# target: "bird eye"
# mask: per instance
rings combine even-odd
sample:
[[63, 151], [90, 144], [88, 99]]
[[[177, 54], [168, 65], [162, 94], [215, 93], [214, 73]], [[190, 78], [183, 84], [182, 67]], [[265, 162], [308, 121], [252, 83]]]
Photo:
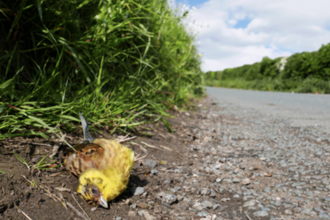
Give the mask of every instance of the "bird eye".
[[96, 194], [96, 190], [94, 189], [92, 189], [92, 193], [95, 194]]

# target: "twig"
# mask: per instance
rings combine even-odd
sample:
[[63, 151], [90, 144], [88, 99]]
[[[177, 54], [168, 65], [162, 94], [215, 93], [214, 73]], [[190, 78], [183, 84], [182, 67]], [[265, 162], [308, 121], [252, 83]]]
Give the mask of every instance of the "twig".
[[46, 146], [52, 146], [50, 144], [46, 144], [42, 143], [31, 142], [31, 144], [35, 145]]
[[59, 148], [60, 148], [60, 146], [57, 142], [53, 147], [52, 152], [49, 156], [49, 158], [50, 158], [54, 157], [57, 153]]
[[27, 219], [32, 220], [25, 212], [20, 209], [15, 205], [15, 208], [27, 218]]
[[132, 141], [130, 143], [134, 145], [138, 146], [145, 152], [147, 152], [147, 150], [139, 144]]
[[157, 147], [146, 143], [141, 141], [141, 143], [142, 143], [147, 146], [147, 147], [156, 149], [160, 150], [161, 149]]
[[139, 155], [134, 158], [134, 162], [138, 161], [146, 157], [147, 155], [148, 157], [148, 152], [147, 154], [141, 157], [138, 157]]
[[89, 220], [91, 220], [87, 214], [84, 210], [80, 205], [76, 199], [73, 194], [71, 194], [73, 198], [77, 204], [87, 217]]
[[173, 151], [173, 150], [165, 146], [162, 145], [158, 146], [164, 149], [169, 151]]
[[76, 209], [72, 204], [67, 201], [66, 202], [66, 203], [68, 206], [69, 207], [74, 211], [77, 215], [85, 220], [91, 220], [88, 218]]
[[252, 218], [250, 218], [248, 214], [246, 213], [248, 212], [244, 212], [245, 216], [250, 220], [252, 220]]
[[160, 145], [161, 148], [171, 151], [174, 151], [179, 154], [179, 155], [182, 159], [183, 156], [179, 151], [166, 147], [167, 146]]
[[136, 136], [132, 136], [134, 137], [127, 138], [125, 137], [121, 139], [115, 139], [120, 143], [127, 142], [128, 141], [136, 138]]

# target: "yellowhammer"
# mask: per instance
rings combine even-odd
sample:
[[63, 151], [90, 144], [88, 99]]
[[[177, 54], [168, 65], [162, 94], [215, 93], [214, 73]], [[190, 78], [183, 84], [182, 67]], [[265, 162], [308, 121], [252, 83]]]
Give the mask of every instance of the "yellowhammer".
[[131, 171], [134, 161], [134, 152], [128, 148], [121, 145], [117, 140], [95, 139], [90, 134], [87, 122], [80, 112], [79, 113], [84, 133], [84, 141], [85, 143], [74, 146], [77, 152], [70, 152], [69, 155], [64, 158], [64, 164], [66, 169], [79, 178], [79, 185], [77, 191], [79, 193], [83, 196], [85, 200], [104, 207], [108, 209], [108, 202], [114, 199], [126, 189]]

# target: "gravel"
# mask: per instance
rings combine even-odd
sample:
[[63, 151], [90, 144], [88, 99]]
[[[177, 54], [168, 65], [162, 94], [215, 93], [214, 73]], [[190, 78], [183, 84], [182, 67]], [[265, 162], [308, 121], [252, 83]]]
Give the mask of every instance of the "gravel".
[[[176, 127], [181, 139], [177, 139], [178, 144], [184, 143], [189, 139], [189, 143], [181, 146], [186, 146], [184, 159], [174, 163], [162, 165], [158, 160], [146, 159], [143, 164], [150, 170], [151, 177], [156, 179], [152, 188], [144, 187], [150, 193], [146, 197], [150, 214], [159, 219], [163, 216], [171, 216], [175, 219], [286, 219], [330, 219], [330, 136], [318, 127], [303, 127], [293, 126], [285, 119], [278, 116], [265, 115], [252, 108], [244, 108], [226, 101], [220, 102], [218, 106], [213, 104], [206, 100], [196, 112], [182, 117], [187, 118], [183, 126]], [[135, 195], [140, 195], [139, 199], [143, 198], [144, 188], [138, 186], [131, 191]], [[141, 207], [137, 201], [135, 207], [130, 206], [133, 210]], [[141, 209], [137, 213], [141, 216], [145, 216]], [[156, 171], [156, 164], [160, 164]]]

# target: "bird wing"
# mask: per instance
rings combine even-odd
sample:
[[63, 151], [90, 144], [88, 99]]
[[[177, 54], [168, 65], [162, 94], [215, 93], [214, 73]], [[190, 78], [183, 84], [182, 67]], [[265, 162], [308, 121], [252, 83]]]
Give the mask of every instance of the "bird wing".
[[120, 170], [124, 177], [128, 178], [130, 176], [130, 172], [133, 166], [134, 162], [134, 152], [130, 149], [129, 148], [122, 145], [117, 141], [116, 140], [100, 139], [95, 139], [93, 143], [101, 146], [104, 150], [104, 156], [100, 161], [100, 166], [99, 164], [100, 169], [106, 170], [107, 169], [111, 167]]
[[74, 146], [76, 152], [70, 152], [68, 156], [64, 158], [64, 165], [67, 170], [68, 170], [73, 174], [78, 177], [81, 173], [90, 168], [100, 169], [99, 168], [101, 164], [100, 161], [102, 161], [105, 156], [103, 147], [97, 144], [93, 143], [88, 143], [90, 144], [81, 144]]

